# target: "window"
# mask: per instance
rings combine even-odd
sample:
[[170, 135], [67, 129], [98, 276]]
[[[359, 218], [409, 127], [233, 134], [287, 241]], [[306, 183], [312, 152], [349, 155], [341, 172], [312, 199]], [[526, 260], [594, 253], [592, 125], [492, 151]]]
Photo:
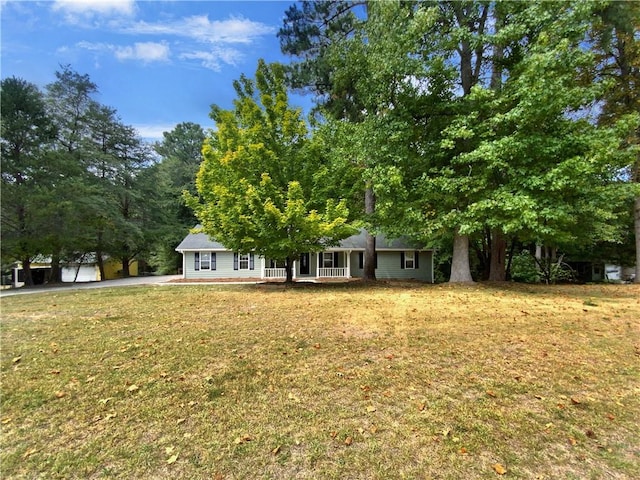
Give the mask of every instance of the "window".
[[334, 254], [331, 252], [323, 252], [322, 263], [322, 267], [325, 268], [333, 268], [334, 266]]
[[216, 252], [195, 252], [194, 257], [194, 270], [198, 271], [203, 270], [216, 270]]
[[238, 253], [234, 253], [234, 270], [254, 270], [254, 253], [244, 254]]
[[419, 269], [419, 251], [405, 251], [401, 253], [401, 269]]
[[415, 256], [414, 252], [405, 252], [405, 269], [414, 269], [415, 267]]

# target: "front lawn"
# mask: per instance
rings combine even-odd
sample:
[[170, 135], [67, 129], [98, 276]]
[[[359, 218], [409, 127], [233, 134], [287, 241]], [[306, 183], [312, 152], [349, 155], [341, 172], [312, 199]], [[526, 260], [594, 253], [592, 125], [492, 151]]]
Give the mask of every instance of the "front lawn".
[[463, 286], [382, 283], [376, 287], [358, 284], [285, 287], [279, 285], [195, 286], [182, 285], [41, 293], [2, 298], [0, 475], [4, 478], [364, 479], [447, 479], [514, 478], [531, 479], [640, 478], [640, 287], [636, 285], [566, 286], [471, 285]]

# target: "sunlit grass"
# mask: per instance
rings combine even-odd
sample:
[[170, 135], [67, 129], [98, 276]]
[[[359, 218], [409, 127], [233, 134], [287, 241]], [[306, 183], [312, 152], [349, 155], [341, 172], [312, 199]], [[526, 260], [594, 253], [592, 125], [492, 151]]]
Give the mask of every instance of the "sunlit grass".
[[492, 478], [498, 463], [506, 468], [508, 478], [640, 478], [640, 288], [636, 286], [438, 286], [413, 284], [284, 286], [274, 285], [145, 287], [35, 294], [2, 299], [2, 392], [0, 462], [2, 478], [362, 478]]

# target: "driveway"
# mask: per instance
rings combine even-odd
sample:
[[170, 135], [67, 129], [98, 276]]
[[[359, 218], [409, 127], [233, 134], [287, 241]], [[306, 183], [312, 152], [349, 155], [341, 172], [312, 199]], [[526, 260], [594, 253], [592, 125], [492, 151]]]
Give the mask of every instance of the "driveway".
[[141, 285], [157, 285], [166, 283], [172, 280], [182, 278], [182, 275], [166, 275], [162, 276], [149, 276], [133, 277], [95, 282], [71, 283], [66, 283], [59, 286], [37, 286], [29, 288], [8, 289], [0, 290], [0, 297], [16, 295], [50, 292], [75, 290], [80, 289], [89, 289], [119, 287]]

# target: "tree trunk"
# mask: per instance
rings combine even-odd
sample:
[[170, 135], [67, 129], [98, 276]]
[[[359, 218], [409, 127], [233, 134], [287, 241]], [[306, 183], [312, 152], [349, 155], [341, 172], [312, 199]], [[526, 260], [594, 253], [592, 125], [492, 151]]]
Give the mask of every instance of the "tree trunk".
[[105, 273], [104, 260], [101, 251], [97, 251], [96, 254], [96, 262], [97, 262], [100, 274], [100, 280], [102, 281], [106, 280], [105, 275], [106, 277]]
[[292, 284], [293, 282], [293, 262], [292, 262], [290, 257], [287, 257], [285, 263], [285, 270], [286, 276], [285, 283], [288, 284]]
[[490, 256], [490, 266], [489, 281], [506, 281], [506, 251], [507, 243], [505, 237], [499, 229], [494, 229], [492, 232], [491, 251]]
[[[366, 242], [364, 256], [364, 262], [363, 279], [366, 281], [376, 281], [375, 265], [376, 245], [375, 236], [368, 232], [366, 233]], [[375, 213], [375, 196], [372, 187], [368, 186], [365, 191], [365, 214], [368, 216]]]
[[56, 254], [53, 254], [51, 260], [51, 269], [49, 273], [48, 283], [60, 283], [61, 281], [60, 255]]
[[30, 258], [26, 258], [22, 260], [22, 265], [24, 281], [25, 286], [33, 286], [34, 282], [33, 281], [33, 276], [31, 270], [31, 263]]
[[635, 240], [636, 255], [635, 276], [635, 283], [640, 283], [640, 197], [635, 197], [635, 216], [634, 220]]
[[130, 277], [130, 258], [128, 257], [123, 257], [122, 260], [122, 278], [126, 278]]
[[469, 283], [473, 282], [470, 269], [469, 256], [469, 235], [461, 235], [456, 231], [454, 238], [453, 252], [450, 278], [449, 283]]

